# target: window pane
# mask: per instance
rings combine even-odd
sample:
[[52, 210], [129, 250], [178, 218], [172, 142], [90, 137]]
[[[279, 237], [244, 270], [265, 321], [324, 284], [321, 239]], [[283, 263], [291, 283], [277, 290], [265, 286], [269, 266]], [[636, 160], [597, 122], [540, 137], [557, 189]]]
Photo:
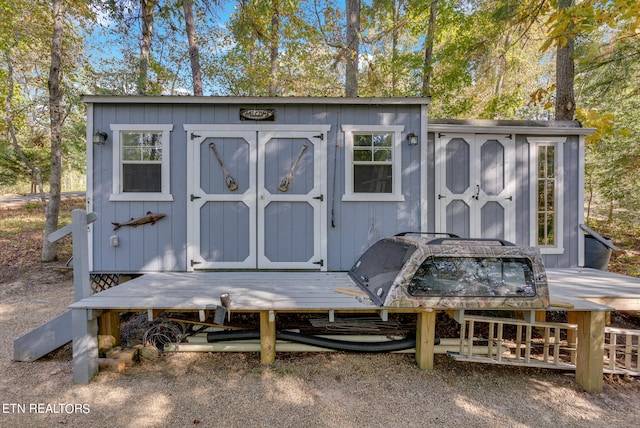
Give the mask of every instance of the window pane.
[[555, 147], [549, 146], [547, 148], [547, 154], [546, 158], [547, 162], [546, 171], [546, 177], [549, 178], [554, 178], [555, 176]]
[[538, 216], [538, 245], [542, 246], [547, 245], [546, 232], [546, 217], [544, 213], [539, 213]]
[[384, 146], [391, 147], [392, 143], [392, 134], [377, 134], [372, 136], [373, 140], [373, 145], [377, 147]]
[[547, 152], [548, 146], [540, 146], [538, 149], [538, 177], [541, 178], [545, 178], [547, 175]]
[[354, 165], [354, 192], [359, 193], [392, 193], [392, 169], [391, 165]]
[[369, 162], [372, 161], [372, 151], [368, 149], [357, 149], [359, 150], [354, 150], [354, 155], [353, 153], [354, 161], [360, 162], [365, 161]]
[[374, 154], [374, 161], [387, 162], [391, 162], [392, 160], [392, 153], [390, 149], [375, 149]]
[[123, 148], [122, 153], [122, 159], [126, 161], [137, 161], [141, 159], [141, 156], [140, 149], [136, 148]]
[[372, 135], [355, 135], [354, 138], [354, 146], [365, 146], [370, 147], [372, 144]]
[[161, 149], [157, 148], [145, 148], [143, 149], [142, 150], [142, 160], [147, 161], [161, 161], [162, 158], [161, 153]]
[[142, 137], [142, 144], [145, 146], [158, 146], [161, 144], [160, 141], [160, 134], [149, 133], [145, 133]]
[[128, 132], [123, 132], [122, 135], [121, 142], [122, 140], [122, 145], [123, 147], [128, 146], [138, 146], [139, 144], [140, 137], [140, 133]]
[[161, 176], [162, 164], [122, 164], [123, 172], [123, 192], [161, 192], [162, 188], [161, 184]]
[[546, 210], [550, 212], [554, 212], [554, 204], [555, 200], [554, 193], [555, 190], [554, 185], [554, 180], [546, 180]]
[[555, 218], [554, 213], [548, 213], [546, 217], [546, 230], [547, 234], [546, 245], [555, 245], [555, 232], [554, 234]]

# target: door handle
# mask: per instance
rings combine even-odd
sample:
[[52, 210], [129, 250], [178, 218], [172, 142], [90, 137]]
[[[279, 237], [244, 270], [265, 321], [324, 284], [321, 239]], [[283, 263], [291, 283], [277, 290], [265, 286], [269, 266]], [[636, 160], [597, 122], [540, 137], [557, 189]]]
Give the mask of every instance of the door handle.
[[473, 199], [478, 200], [479, 200], [480, 186], [478, 185], [476, 185], [476, 192], [472, 197]]

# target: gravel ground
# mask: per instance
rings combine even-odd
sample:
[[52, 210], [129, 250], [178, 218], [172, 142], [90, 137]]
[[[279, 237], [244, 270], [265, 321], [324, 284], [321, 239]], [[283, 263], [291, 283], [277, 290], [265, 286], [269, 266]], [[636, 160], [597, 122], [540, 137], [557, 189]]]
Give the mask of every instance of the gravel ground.
[[100, 372], [89, 385], [74, 385], [72, 379], [71, 351], [68, 346], [34, 363], [13, 362], [13, 340], [65, 311], [72, 300], [71, 280], [42, 267], [42, 274], [32, 272], [0, 285], [0, 398], [1, 404], [0, 427], [159, 427], [220, 426], [237, 427], [260, 426], [353, 427], [438, 426], [455, 427], [640, 427], [640, 380], [631, 378], [608, 377], [602, 393], [588, 394], [576, 384], [573, 374], [546, 370], [498, 367], [456, 362], [437, 355], [435, 371], [421, 371], [416, 368], [413, 355], [403, 354], [376, 355], [335, 353], [315, 354], [278, 354], [276, 363], [269, 367], [261, 366], [258, 354], [228, 354], [194, 353], [165, 355], [157, 362], [142, 362], [120, 374]]

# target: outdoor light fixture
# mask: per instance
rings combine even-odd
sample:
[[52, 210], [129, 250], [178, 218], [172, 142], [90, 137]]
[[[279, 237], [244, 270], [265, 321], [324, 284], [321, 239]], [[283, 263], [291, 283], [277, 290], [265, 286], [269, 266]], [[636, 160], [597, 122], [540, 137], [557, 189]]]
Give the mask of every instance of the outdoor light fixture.
[[107, 139], [107, 133], [99, 130], [93, 134], [93, 144], [101, 145], [105, 144], [105, 143]]
[[409, 145], [414, 146], [414, 145], [418, 145], [418, 137], [417, 135], [413, 133], [409, 133], [406, 137]]

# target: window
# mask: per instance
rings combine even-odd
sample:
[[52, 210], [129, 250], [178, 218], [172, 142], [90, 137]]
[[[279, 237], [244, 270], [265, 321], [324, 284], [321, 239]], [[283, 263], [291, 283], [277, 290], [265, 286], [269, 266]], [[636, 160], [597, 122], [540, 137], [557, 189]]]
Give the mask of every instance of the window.
[[427, 258], [417, 270], [408, 287], [408, 291], [411, 296], [417, 296], [421, 297], [434, 296], [497, 297], [532, 297], [536, 295], [535, 282], [533, 278], [533, 269], [530, 259], [511, 257], [436, 257], [432, 256]]
[[560, 254], [564, 251], [562, 242], [563, 230], [562, 222], [563, 202], [560, 193], [562, 186], [562, 169], [558, 167], [562, 164], [562, 145], [567, 139], [549, 138], [528, 138], [531, 147], [530, 152], [532, 165], [534, 165], [531, 190], [532, 196], [531, 202], [532, 206], [532, 230], [531, 241], [532, 245], [538, 246], [543, 254]]
[[111, 129], [113, 133], [113, 191], [110, 200], [153, 200], [172, 201], [170, 190], [170, 168], [169, 159], [170, 135], [173, 125], [112, 125]]
[[345, 134], [345, 175], [346, 179], [344, 201], [404, 201], [401, 191], [401, 135], [404, 126], [366, 126], [343, 125], [342, 129]]

